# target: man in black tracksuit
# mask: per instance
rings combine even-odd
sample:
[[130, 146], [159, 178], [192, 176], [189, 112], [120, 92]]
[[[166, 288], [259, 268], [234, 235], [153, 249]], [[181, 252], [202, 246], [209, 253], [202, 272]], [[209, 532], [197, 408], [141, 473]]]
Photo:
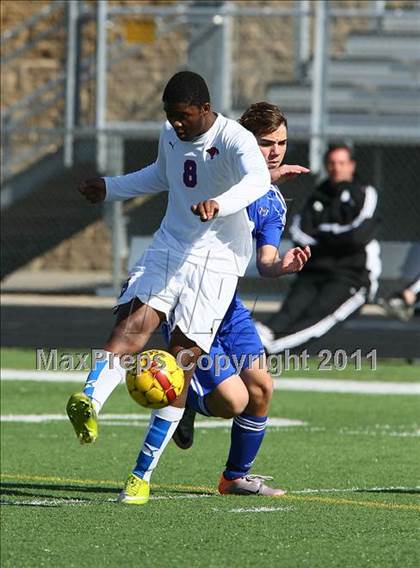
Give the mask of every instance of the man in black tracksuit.
[[378, 243], [374, 239], [377, 223], [376, 217], [377, 193], [373, 187], [360, 184], [354, 177], [355, 165], [350, 148], [343, 144], [330, 147], [325, 156], [325, 164], [329, 178], [319, 185], [306, 203], [300, 214], [294, 217], [290, 231], [291, 237], [298, 246], [310, 245], [312, 256], [303, 269], [296, 277], [281, 310], [270, 318], [268, 326], [258, 325], [262, 341], [269, 353], [279, 353], [287, 349], [291, 349], [323, 335], [335, 325], [358, 311], [364, 303], [375, 295], [377, 288], [377, 281], [381, 268]]

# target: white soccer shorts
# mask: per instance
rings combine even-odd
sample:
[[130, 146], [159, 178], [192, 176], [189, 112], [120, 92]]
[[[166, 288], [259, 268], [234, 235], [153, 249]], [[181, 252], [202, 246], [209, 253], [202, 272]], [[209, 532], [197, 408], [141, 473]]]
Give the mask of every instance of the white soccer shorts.
[[172, 329], [178, 326], [185, 335], [208, 353], [221, 322], [231, 302], [237, 285], [238, 277], [235, 275], [215, 272], [176, 257], [167, 250], [148, 249], [134, 267], [122, 289], [121, 294], [117, 301], [117, 305], [125, 304], [137, 297], [144, 303], [159, 311], [164, 313]]

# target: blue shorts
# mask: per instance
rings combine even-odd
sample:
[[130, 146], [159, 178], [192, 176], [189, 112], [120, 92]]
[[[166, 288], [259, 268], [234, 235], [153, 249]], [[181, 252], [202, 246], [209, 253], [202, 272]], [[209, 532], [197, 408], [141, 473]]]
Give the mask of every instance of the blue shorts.
[[[232, 301], [221, 323], [210, 350], [208, 354], [200, 357], [201, 368], [197, 366], [189, 387], [189, 392], [194, 391], [200, 396], [204, 396], [212, 391], [222, 382], [233, 375], [239, 375], [242, 369], [249, 368], [254, 360], [263, 355], [265, 351], [252, 319], [251, 314], [235, 293]], [[169, 345], [169, 335], [168, 326], [164, 323], [162, 327], [162, 332]]]
[[201, 357], [201, 368], [197, 367], [188, 390], [194, 390], [199, 396], [204, 396], [212, 391], [223, 381], [233, 375], [239, 375], [242, 369], [249, 368], [254, 360], [265, 353], [262, 343], [254, 325], [250, 312], [242, 303], [236, 293], [224, 317], [211, 347], [209, 354]]

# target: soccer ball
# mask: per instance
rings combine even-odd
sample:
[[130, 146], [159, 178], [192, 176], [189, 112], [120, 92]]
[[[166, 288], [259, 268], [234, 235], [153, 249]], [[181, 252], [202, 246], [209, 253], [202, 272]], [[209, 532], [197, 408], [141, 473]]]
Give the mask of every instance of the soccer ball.
[[148, 350], [138, 355], [136, 363], [133, 367], [126, 371], [126, 383], [129, 393], [134, 400], [140, 405], [147, 408], [158, 409], [169, 405], [179, 396], [183, 389], [184, 385], [184, 372], [178, 365], [175, 358], [170, 354], [161, 350]]

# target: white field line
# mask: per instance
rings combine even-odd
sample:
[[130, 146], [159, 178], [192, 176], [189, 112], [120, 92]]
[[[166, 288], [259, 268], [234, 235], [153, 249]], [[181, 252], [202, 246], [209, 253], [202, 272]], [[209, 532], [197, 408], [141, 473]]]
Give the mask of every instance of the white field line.
[[1, 369], [1, 380], [6, 381], [10, 380], [17, 381], [55, 382], [75, 382], [83, 384], [86, 380], [88, 373], [86, 372], [75, 372], [43, 371], [27, 370], [5, 369]]
[[60, 307], [93, 308], [107, 308], [112, 309], [115, 304], [115, 297], [104, 297], [81, 295], [66, 295], [66, 296], [54, 294], [12, 294], [7, 292], [1, 295], [1, 306], [23, 306], [50, 307], [55, 306]]
[[[209, 429], [220, 428], [230, 428], [232, 420], [215, 418], [208, 420], [197, 420], [195, 423], [195, 428]], [[306, 426], [307, 422], [295, 419], [291, 419], [275, 417], [268, 418], [268, 427], [276, 427], [283, 428], [298, 426]], [[132, 426], [130, 415], [126, 415], [129, 417], [127, 423], [124, 420], [118, 421], [113, 421], [113, 419], [108, 419], [107, 415], [101, 415], [102, 420], [105, 417], [104, 425], [123, 426]], [[139, 418], [141, 422], [149, 422], [149, 416]], [[118, 415], [116, 415], [117, 420], [118, 420]]]
[[274, 389], [282, 391], [299, 391], [318, 392], [341, 393], [367, 394], [402, 395], [420, 395], [420, 383], [407, 383], [371, 381], [360, 381], [327, 379], [300, 379], [274, 379]]
[[[1, 296], [0, 304], [6, 306], [26, 306], [49, 307], [53, 306], [58, 307], [63, 307], [88, 308], [93, 309], [97, 308], [102, 309], [107, 308], [111, 310], [115, 305], [115, 297], [80, 295], [73, 295], [41, 294], [14, 294], [5, 292]], [[256, 303], [252, 300], [245, 300], [245, 304], [249, 309], [253, 309], [254, 312], [277, 312], [281, 306], [281, 301], [260, 300]]]
[[[117, 503], [117, 498], [110, 498], [102, 500], [96, 499], [78, 499], [60, 498], [43, 498], [27, 500], [19, 499], [1, 499], [0, 505], [31, 506], [38, 506], [87, 505], [100, 505], [106, 503]], [[379, 487], [376, 486], [372, 487], [332, 488], [313, 489], [289, 490], [287, 495], [302, 495], [338, 493], [371, 492], [413, 491], [420, 491], [420, 486], [408, 487], [401, 486]], [[261, 507], [235, 508], [227, 510], [212, 508], [213, 512], [230, 513], [253, 513], [281, 511], [285, 512], [295, 509], [289, 505], [284, 507]], [[165, 500], [184, 500], [220, 497], [216, 494], [190, 494], [186, 493], [181, 495], [151, 495], [150, 500], [162, 501]]]
[[[409, 437], [420, 437], [420, 429], [416, 426], [411, 430], [393, 430], [386, 424], [384, 425], [376, 425], [371, 427], [371, 429], [367, 428], [361, 429], [349, 430], [345, 428], [341, 428], [337, 430], [328, 429], [325, 427], [308, 426], [302, 429], [304, 432], [311, 433], [320, 433], [329, 431], [331, 432], [335, 432], [339, 435], [344, 436], [351, 436], [355, 435], [360, 436], [364, 435], [371, 436]], [[405, 425], [401, 428], [410, 428], [410, 425]], [[394, 428], [398, 428], [400, 426], [394, 426]]]
[[[396, 426], [385, 425], [376, 425], [371, 428], [367, 428], [353, 430], [342, 428], [336, 432], [340, 435], [358, 435], [404, 437], [420, 437], [420, 431], [415, 424], [412, 429], [407, 430], [407, 425], [404, 426], [405, 430], [398, 430]], [[105, 413], [100, 415], [100, 422], [101, 426], [124, 427], [145, 427], [148, 423], [150, 418], [148, 414], [107, 414]], [[68, 417], [64, 414], [9, 414], [0, 416], [0, 423], [43, 424], [54, 422], [68, 422]], [[295, 419], [290, 419], [278, 417], [272, 417], [268, 419], [268, 427], [273, 428], [277, 428], [304, 427], [304, 431], [311, 433], [313, 432], [326, 431], [326, 428], [309, 427], [307, 422]], [[195, 424], [195, 428], [204, 429], [213, 429], [230, 428], [232, 421], [214, 418], [209, 420], [202, 419], [198, 419]]]
[[420, 437], [420, 430], [417, 425], [413, 425], [411, 431], [406, 429], [411, 427], [407, 425], [400, 428], [405, 428], [405, 430], [396, 430], [397, 426], [393, 426], [386, 424], [376, 425], [370, 428], [351, 429], [344, 427], [339, 429], [338, 432], [341, 435], [367, 435], [374, 436], [387, 435], [393, 437]]
[[86, 500], [72, 499], [63, 499], [57, 498], [47, 499], [42, 499], [22, 500], [14, 499], [3, 499], [0, 501], [0, 505], [11, 505], [30, 506], [49, 507], [53, 506], [70, 505], [77, 505], [90, 503]]
[[[27, 414], [23, 415], [11, 414], [0, 416], [1, 423], [45, 423], [61, 421], [68, 421], [67, 415], [63, 414]], [[101, 425], [124, 426], [146, 425], [149, 422], [150, 416], [145, 414], [101, 414], [100, 419]], [[196, 428], [210, 429], [217, 428], [229, 428], [231, 425], [231, 420], [223, 420], [215, 418], [211, 420], [197, 420], [195, 424]], [[269, 419], [268, 424], [269, 427], [282, 427], [305, 426], [307, 423], [303, 421], [284, 418], [278, 418], [274, 417]]]
[[401, 486], [397, 486], [383, 487], [375, 486], [373, 487], [367, 487], [335, 488], [325, 488], [313, 489], [309, 488], [298, 490], [291, 490], [286, 493], [289, 494], [312, 494], [335, 493], [341, 493], [364, 492], [376, 492], [409, 491], [416, 491], [420, 490], [420, 486], [408, 487]]
[[[420, 383], [415, 383], [368, 381], [357, 381], [333, 379], [309, 379], [297, 377], [292, 379], [273, 379], [275, 390], [288, 391], [321, 392], [364, 394], [407, 395], [420, 395]], [[52, 382], [75, 382], [83, 384], [87, 376], [87, 372], [66, 372], [1, 369], [1, 381], [29, 381]]]
[[[45, 498], [41, 499], [24, 500], [16, 499], [2, 499], [0, 502], [1, 505], [30, 506], [51, 506], [74, 505], [95, 505], [107, 503], [117, 503], [117, 499], [95, 500], [84, 499], [52, 498]], [[167, 495], [157, 496], [151, 495], [149, 500], [170, 500], [189, 499], [193, 499], [213, 497], [213, 495], [205, 494], [184, 494], [182, 495]]]
[[215, 494], [183, 494], [181, 495], [151, 495], [150, 498], [152, 500], [164, 500], [193, 499], [210, 498], [215, 496]]
[[[107, 503], [117, 503], [117, 499], [107, 499], [103, 501], [95, 500], [64, 499], [56, 498], [45, 498], [41, 499], [22, 500], [16, 499], [5, 499], [0, 502], [1, 505], [47, 507], [58, 507], [64, 505], [91, 505]], [[285, 512], [293, 510], [293, 507], [250, 507], [248, 508], [237, 508], [226, 510], [215, 508], [211, 511], [225, 513], [255, 513], [276, 512], [280, 511]], [[150, 496], [150, 500], [182, 500], [199, 499], [213, 497], [215, 495], [201, 494], [185, 494], [183, 495], [174, 495]]]
[[[24, 293], [18, 294], [5, 292], [1, 295], [0, 304], [6, 306], [35, 306], [47, 307], [54, 306], [83, 308], [107, 308], [112, 309], [115, 304], [115, 297], [86, 295], [88, 294], [78, 295], [66, 294], [65, 296], [51, 292], [47, 294], [40, 294], [34, 293], [30, 294]], [[282, 305], [282, 301], [272, 300], [266, 300], [258, 299], [258, 301], [252, 300], [243, 300], [246, 307], [255, 313], [262, 312], [268, 312], [273, 313], [278, 311]], [[368, 315], [385, 315], [385, 311], [382, 307], [375, 304], [367, 304], [362, 306], [361, 313]], [[23, 279], [23, 273], [18, 280]]]

